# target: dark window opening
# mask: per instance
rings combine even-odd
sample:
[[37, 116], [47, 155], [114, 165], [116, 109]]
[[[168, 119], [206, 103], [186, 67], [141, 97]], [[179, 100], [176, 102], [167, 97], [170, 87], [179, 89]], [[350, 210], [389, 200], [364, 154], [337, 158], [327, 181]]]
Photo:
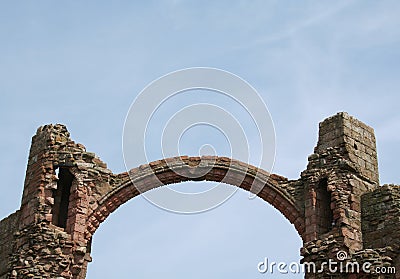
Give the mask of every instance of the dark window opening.
[[58, 176], [57, 188], [54, 192], [54, 203], [52, 213], [52, 223], [57, 226], [64, 228], [66, 228], [68, 216], [68, 211], [70, 195], [71, 188], [72, 182], [74, 178], [67, 168], [60, 168]]
[[329, 232], [332, 228], [333, 222], [333, 213], [331, 209], [331, 193], [327, 189], [328, 183], [326, 178], [320, 181], [316, 189], [316, 212], [318, 223], [317, 231], [319, 235]]

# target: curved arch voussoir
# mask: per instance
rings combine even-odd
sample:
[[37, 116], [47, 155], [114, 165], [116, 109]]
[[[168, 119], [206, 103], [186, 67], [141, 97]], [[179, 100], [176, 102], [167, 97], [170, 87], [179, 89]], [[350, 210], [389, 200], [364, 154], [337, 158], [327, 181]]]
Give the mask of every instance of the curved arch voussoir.
[[213, 181], [226, 183], [257, 194], [261, 198], [273, 206], [285, 216], [295, 227], [301, 236], [304, 231], [304, 219], [300, 211], [296, 206], [294, 198], [283, 188], [279, 185], [282, 181], [282, 177], [267, 172], [256, 167], [243, 162], [225, 157], [208, 156], [198, 157], [176, 157], [155, 161], [145, 165], [140, 166], [131, 170], [127, 173], [120, 174], [121, 177], [125, 177], [124, 181], [103, 196], [92, 210], [87, 220], [87, 228], [86, 237], [90, 238], [103, 221], [114, 211], [120, 206], [129, 200], [143, 193], [161, 186], [175, 183], [179, 183], [187, 181]]

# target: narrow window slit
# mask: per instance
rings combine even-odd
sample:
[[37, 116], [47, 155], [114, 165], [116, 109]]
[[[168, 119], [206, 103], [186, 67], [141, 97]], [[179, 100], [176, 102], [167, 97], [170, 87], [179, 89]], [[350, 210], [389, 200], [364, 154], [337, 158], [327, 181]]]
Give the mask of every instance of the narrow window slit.
[[318, 226], [318, 234], [320, 235], [329, 232], [332, 228], [333, 224], [333, 213], [331, 209], [331, 193], [327, 189], [328, 184], [327, 183], [327, 178], [323, 178], [319, 183], [316, 190], [316, 200], [317, 198], [316, 207], [316, 212], [318, 223], [317, 228]]
[[65, 229], [67, 224], [69, 203], [71, 188], [74, 177], [67, 168], [60, 168], [59, 170], [58, 177], [57, 188], [54, 192], [54, 203], [52, 213], [52, 223], [57, 226]]

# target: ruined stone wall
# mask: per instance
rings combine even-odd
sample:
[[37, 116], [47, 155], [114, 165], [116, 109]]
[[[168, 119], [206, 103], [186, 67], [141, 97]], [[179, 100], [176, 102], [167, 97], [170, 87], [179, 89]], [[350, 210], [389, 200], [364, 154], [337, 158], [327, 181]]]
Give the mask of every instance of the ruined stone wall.
[[[90, 252], [90, 241], [85, 237], [86, 229], [86, 220], [90, 205], [111, 189], [114, 182], [112, 173], [100, 159], [93, 153], [87, 152], [84, 146], [71, 140], [65, 125], [46, 125], [38, 129], [36, 134], [33, 138], [29, 156], [24, 188], [20, 211], [20, 219], [18, 225], [18, 231], [15, 235], [15, 240], [12, 244], [12, 254], [8, 261], [8, 278], [85, 278], [87, 263], [91, 261]], [[68, 172], [72, 179], [65, 182], [61, 174]], [[62, 223], [59, 218], [62, 206], [64, 213]], [[64, 201], [60, 202], [63, 198], [59, 195], [64, 195]], [[71, 185], [63, 185], [67, 182]]]
[[[362, 249], [361, 214], [361, 195], [366, 192], [378, 187], [377, 160], [375, 139], [373, 129], [345, 113], [339, 113], [320, 123], [318, 143], [313, 153], [309, 158], [309, 163], [306, 170], [302, 174], [302, 180], [306, 183], [305, 213], [307, 230], [305, 240], [311, 241], [339, 231], [344, 238], [345, 246], [351, 251]], [[322, 204], [318, 200], [319, 184], [324, 178], [326, 182], [326, 188], [332, 214], [332, 226], [325, 234], [321, 227], [321, 219], [318, 212]]]
[[[343, 262], [371, 262], [374, 268], [395, 266], [400, 269], [399, 249], [400, 229], [400, 186], [389, 185], [380, 188], [374, 130], [346, 113], [339, 113], [320, 123], [319, 139], [313, 154], [309, 156], [307, 169], [302, 172], [299, 180], [289, 180], [279, 175], [271, 174], [242, 162], [223, 157], [180, 157], [161, 159], [120, 174], [113, 174], [95, 154], [87, 151], [84, 146], [71, 140], [66, 127], [62, 125], [46, 125], [39, 128], [32, 140], [20, 210], [0, 222], [0, 279], [35, 278], [85, 279], [88, 263], [92, 260], [90, 255], [92, 236], [104, 220], [121, 205], [141, 193], [163, 185], [191, 180], [190, 174], [202, 173], [204, 167], [208, 172], [195, 178], [199, 180], [222, 181], [251, 192], [251, 185], [256, 185], [258, 196], [279, 210], [296, 228], [303, 240], [302, 254], [304, 262], [313, 262], [319, 265], [330, 259], [336, 259], [339, 250], [347, 254]], [[325, 269], [325, 273], [307, 273], [305, 278], [396, 278], [393, 274], [388, 275], [334, 272]]]
[[[342, 260], [342, 264], [358, 262], [361, 266], [364, 263], [372, 263], [371, 270], [372, 274], [359, 273], [355, 274], [344, 273], [335, 275], [326, 268], [324, 273], [315, 273], [307, 274], [306, 278], [329, 278], [333, 275], [337, 278], [394, 278], [394, 274], [384, 275], [374, 273], [377, 268], [394, 265], [392, 251], [383, 246], [370, 246], [369, 236], [364, 235], [367, 224], [363, 224], [364, 220], [362, 209], [373, 211], [377, 209], [368, 209], [368, 205], [363, 204], [361, 198], [366, 194], [379, 192], [379, 179], [375, 137], [372, 128], [345, 113], [339, 113], [320, 123], [319, 137], [318, 142], [313, 154], [309, 156], [309, 163], [306, 170], [302, 172], [301, 179], [304, 183], [305, 197], [305, 219], [306, 223], [305, 242], [301, 252], [304, 262], [314, 262], [320, 267], [330, 259], [337, 261], [337, 253], [341, 252], [347, 257]], [[321, 203], [319, 196], [321, 191], [320, 186], [323, 181], [327, 192], [328, 200]], [[328, 210], [327, 205], [323, 203], [330, 203], [331, 216], [319, 213], [323, 209]], [[378, 219], [383, 220], [388, 217], [388, 213], [381, 210]], [[370, 236], [375, 240], [382, 238], [382, 233]], [[327, 229], [325, 228], [330, 225], [326, 221], [327, 216], [331, 217], [332, 225]], [[387, 239], [388, 243], [394, 243], [395, 239]], [[400, 220], [391, 220], [398, 226]], [[398, 255], [398, 249], [393, 252]], [[385, 232], [390, 233], [386, 227]]]
[[376, 141], [373, 128], [372, 128], [344, 112], [342, 112], [324, 120], [319, 126], [319, 136], [318, 143], [314, 151], [315, 154], [319, 154], [323, 153], [330, 148], [336, 148], [345, 160], [346, 159], [350, 164], [350, 167], [354, 168], [358, 173], [370, 182], [379, 186], [379, 181], [378, 162], [376, 148]]
[[400, 245], [400, 185], [385, 185], [367, 193], [362, 196], [362, 228], [365, 248], [386, 248], [388, 251], [387, 255], [393, 259], [393, 263], [398, 271], [400, 272], [400, 259], [399, 255]]
[[5, 279], [9, 270], [8, 267], [8, 263], [10, 259], [10, 256], [13, 252], [13, 246], [15, 239], [15, 234], [18, 230], [19, 220], [20, 216], [20, 212], [18, 211], [0, 221], [0, 279]]

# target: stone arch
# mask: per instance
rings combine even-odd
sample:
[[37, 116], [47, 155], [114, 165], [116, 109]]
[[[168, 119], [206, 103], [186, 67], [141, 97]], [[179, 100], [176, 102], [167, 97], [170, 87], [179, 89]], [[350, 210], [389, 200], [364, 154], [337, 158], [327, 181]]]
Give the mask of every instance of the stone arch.
[[[363, 262], [372, 260], [379, 266], [395, 266], [398, 271], [400, 267], [398, 243], [399, 235], [400, 185], [386, 185], [379, 187], [375, 138], [373, 129], [345, 113], [339, 113], [320, 123], [318, 142], [313, 154], [308, 157], [307, 167], [297, 180], [288, 180], [242, 162], [223, 157], [176, 157], [153, 162], [120, 174], [114, 174], [93, 152], [87, 152], [84, 146], [71, 140], [66, 127], [62, 125], [46, 125], [39, 128], [32, 140], [20, 209], [0, 222], [0, 241], [4, 244], [0, 252], [0, 278], [62, 278], [85, 279], [87, 266], [91, 259], [91, 237], [103, 221], [122, 204], [142, 193], [163, 185], [193, 180], [221, 181], [254, 193], [277, 209], [295, 226], [303, 241], [301, 252], [302, 262], [312, 262], [322, 268], [322, 263], [335, 258], [339, 250], [344, 251], [349, 255], [348, 262]], [[58, 188], [55, 168], [67, 168], [74, 177], [72, 183], [67, 179], [70, 190], [67, 224], [60, 227], [52, 221], [59, 203], [55, 198], [54, 191]], [[315, 204], [318, 195], [313, 190], [324, 176], [328, 179], [326, 189], [331, 195], [331, 208], [333, 216], [332, 228], [324, 234], [317, 230], [319, 222]], [[365, 278], [365, 274], [344, 274], [340, 271], [333, 273], [326, 268], [325, 272], [336, 278]], [[306, 278], [322, 278], [324, 274], [307, 273]], [[184, 170], [183, 176], [176, 173], [177, 169]], [[206, 174], [197, 175], [208, 166]], [[325, 206], [327, 210], [329, 198], [325, 198]], [[39, 265], [45, 268], [32, 268]], [[188, 174], [198, 174], [194, 177]]]
[[[296, 204], [296, 200], [281, 184], [288, 180], [278, 175], [270, 174], [263, 170], [243, 162], [225, 157], [210, 156], [196, 157], [185, 157], [175, 157], [152, 162], [146, 165], [143, 165], [119, 176], [124, 178], [120, 184], [108, 192], [98, 201], [97, 205], [89, 214], [87, 221], [85, 238], [89, 240], [103, 221], [121, 205], [140, 194], [164, 185], [189, 181], [206, 181], [223, 182], [238, 187], [247, 191], [252, 191], [252, 184], [257, 190], [257, 196], [273, 206], [285, 216], [295, 227], [301, 238], [305, 230], [305, 225], [303, 215], [301, 210]], [[183, 176], [181, 172], [186, 172], [191, 174], [200, 173], [205, 168], [209, 168], [206, 174], [193, 178], [189, 176]], [[175, 170], [179, 169], [179, 173]]]

